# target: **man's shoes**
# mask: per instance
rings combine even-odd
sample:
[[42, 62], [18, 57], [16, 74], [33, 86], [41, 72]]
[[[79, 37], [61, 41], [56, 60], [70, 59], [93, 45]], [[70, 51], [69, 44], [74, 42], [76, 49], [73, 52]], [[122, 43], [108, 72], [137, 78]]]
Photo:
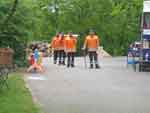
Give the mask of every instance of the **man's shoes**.
[[70, 66], [70, 64], [67, 64], [67, 68], [71, 67]]
[[71, 67], [75, 67], [74, 64], [71, 64]]
[[95, 67], [96, 69], [100, 69], [100, 67], [97, 63]]
[[59, 65], [61, 65], [61, 61], [59, 61]]
[[90, 69], [93, 69], [93, 64], [90, 64]]
[[65, 61], [64, 62], [63, 60], [62, 65], [65, 65]]
[[54, 61], [54, 64], [57, 64], [57, 61]]

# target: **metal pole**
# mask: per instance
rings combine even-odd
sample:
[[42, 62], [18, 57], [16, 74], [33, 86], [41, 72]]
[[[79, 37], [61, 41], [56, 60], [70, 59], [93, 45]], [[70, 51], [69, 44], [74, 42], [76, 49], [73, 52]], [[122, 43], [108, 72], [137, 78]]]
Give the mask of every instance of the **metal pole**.
[[86, 57], [86, 50], [83, 50], [84, 58], [84, 65], [87, 70], [87, 66]]
[[141, 43], [140, 52], [139, 65], [139, 71], [143, 71], [140, 69], [142, 68], [143, 54], [143, 25], [144, 21], [143, 17], [144, 19], [144, 14], [142, 12], [141, 21], [141, 27], [140, 25], [141, 29], [140, 27], [141, 37]]

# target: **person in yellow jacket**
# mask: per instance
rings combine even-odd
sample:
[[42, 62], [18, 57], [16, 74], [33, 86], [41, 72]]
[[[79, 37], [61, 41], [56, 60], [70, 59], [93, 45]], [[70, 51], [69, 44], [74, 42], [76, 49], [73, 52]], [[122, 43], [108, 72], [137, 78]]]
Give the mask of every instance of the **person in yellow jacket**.
[[76, 36], [75, 38], [71, 32], [69, 32], [65, 39], [65, 51], [67, 55], [67, 67], [71, 67], [69, 66], [74, 67], [75, 66], [74, 63], [74, 59], [76, 51], [76, 47], [77, 41]]
[[[36, 53], [31, 53], [29, 57], [30, 62], [30, 66], [27, 70], [27, 72], [37, 71], [38, 72], [44, 72], [44, 68], [42, 64], [43, 53], [38, 51], [36, 48]], [[39, 57], [34, 57], [35, 55], [35, 54]]]
[[[95, 68], [100, 68], [98, 61], [98, 56], [97, 51], [100, 43], [100, 39], [93, 30], [90, 30], [88, 37], [87, 35], [85, 39], [83, 48], [84, 50], [87, 49], [88, 51], [90, 62], [90, 68], [93, 68], [95, 62]], [[93, 62], [94, 59], [94, 64]]]

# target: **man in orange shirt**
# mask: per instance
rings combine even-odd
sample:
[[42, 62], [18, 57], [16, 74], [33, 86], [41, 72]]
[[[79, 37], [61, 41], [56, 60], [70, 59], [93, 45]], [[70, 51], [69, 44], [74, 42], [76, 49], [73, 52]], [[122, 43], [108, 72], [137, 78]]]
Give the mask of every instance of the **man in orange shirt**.
[[60, 33], [57, 33], [55, 37], [52, 39], [51, 46], [54, 51], [53, 55], [54, 53], [54, 64], [57, 64], [57, 60], [59, 52], [59, 39]]
[[99, 45], [99, 38], [93, 30], [91, 30], [88, 36], [87, 35], [85, 40], [83, 49], [85, 50], [87, 48], [89, 56], [90, 62], [90, 68], [93, 68], [93, 63], [94, 65], [93, 61], [94, 59], [95, 65], [95, 66], [97, 69], [100, 68], [98, 61], [98, 57], [97, 52]]
[[65, 56], [66, 58], [65, 49], [65, 44], [64, 46], [65, 42], [65, 38], [64, 33], [62, 33], [60, 34], [59, 43], [59, 65], [62, 65], [60, 64], [65, 65]]
[[69, 32], [67, 37], [65, 39], [65, 51], [67, 54], [67, 67], [71, 67], [69, 66], [74, 67], [74, 60], [76, 49], [77, 40], [73, 35], [71, 32]]

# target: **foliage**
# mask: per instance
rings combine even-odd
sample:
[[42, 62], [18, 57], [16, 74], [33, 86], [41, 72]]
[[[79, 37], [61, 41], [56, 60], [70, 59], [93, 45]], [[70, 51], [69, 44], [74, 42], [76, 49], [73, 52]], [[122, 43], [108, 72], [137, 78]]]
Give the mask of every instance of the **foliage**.
[[[101, 38], [101, 43], [107, 51], [113, 55], [124, 55], [129, 44], [130, 43], [140, 38], [140, 17], [142, 9], [143, 0], [131, 0], [133, 1], [128, 0], [124, 1], [120, 0], [20, 0], [14, 16], [11, 19], [8, 25], [5, 25], [5, 29], [6, 29], [12, 38], [13, 32], [15, 32], [15, 40], [23, 42], [31, 41], [36, 40], [45, 40], [50, 41], [57, 31], [63, 31], [66, 33], [69, 31], [80, 34], [78, 42], [78, 49], [80, 50], [85, 36], [88, 32], [88, 30], [92, 28], [96, 30], [98, 34]], [[1, 19], [0, 22], [2, 24], [5, 18], [6, 14], [10, 11], [9, 6], [12, 5], [12, 0], [1, 0], [0, 5], [0, 15]], [[1, 44], [1, 39], [0, 42]]]
[[9, 76], [8, 85], [9, 85], [9, 89], [6, 88], [2, 90], [1, 89], [0, 98], [1, 96], [0, 100], [0, 104], [1, 108], [0, 113], [40, 113], [40, 111], [38, 107], [33, 103], [32, 98], [28, 90], [25, 86], [25, 84], [20, 74], [13, 74]]

